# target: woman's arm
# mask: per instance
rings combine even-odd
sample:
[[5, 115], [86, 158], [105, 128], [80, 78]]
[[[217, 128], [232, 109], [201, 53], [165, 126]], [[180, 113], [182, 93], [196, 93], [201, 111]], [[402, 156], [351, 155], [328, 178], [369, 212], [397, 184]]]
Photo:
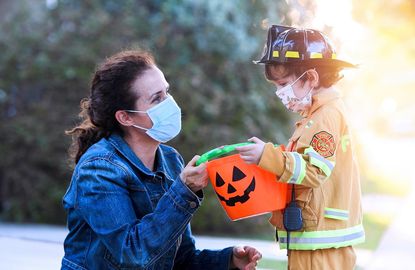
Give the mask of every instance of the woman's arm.
[[[81, 215], [111, 253], [114, 259], [119, 263], [143, 267], [150, 265], [156, 261], [175, 245], [185, 230], [194, 212], [200, 206], [200, 199], [178, 178], [161, 198], [153, 212], [138, 219], [135, 213], [126, 183], [131, 176], [120, 166], [105, 159], [96, 159], [91, 161], [83, 163], [79, 169], [76, 181], [77, 189], [77, 197], [75, 208]], [[143, 192], [143, 196], [147, 196], [147, 193]]]
[[188, 225], [183, 235], [182, 241], [176, 257], [174, 269], [185, 269], [200, 270], [209, 269], [228, 270], [230, 266], [230, 262], [232, 257], [232, 253], [233, 247], [229, 247], [221, 250], [197, 250], [195, 247], [195, 241], [191, 233], [190, 225]]

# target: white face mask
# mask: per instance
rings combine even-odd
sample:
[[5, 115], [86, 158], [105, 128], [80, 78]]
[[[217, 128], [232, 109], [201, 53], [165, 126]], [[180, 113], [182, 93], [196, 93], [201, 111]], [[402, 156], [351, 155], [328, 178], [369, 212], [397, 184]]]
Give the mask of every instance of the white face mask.
[[132, 125], [135, 127], [144, 130], [146, 130], [146, 134], [155, 140], [164, 143], [172, 139], [180, 133], [181, 127], [181, 109], [170, 94], [167, 98], [160, 103], [146, 111], [126, 110], [127, 112], [140, 113], [147, 113], [153, 124], [153, 126], [149, 129], [136, 125]]
[[308, 91], [306, 95], [301, 98], [298, 98], [295, 94], [292, 86], [303, 76], [308, 72], [306, 71], [293, 82], [279, 89], [275, 92], [287, 109], [294, 112], [299, 112], [304, 111], [311, 107], [312, 99], [312, 93], [313, 88], [312, 88]]

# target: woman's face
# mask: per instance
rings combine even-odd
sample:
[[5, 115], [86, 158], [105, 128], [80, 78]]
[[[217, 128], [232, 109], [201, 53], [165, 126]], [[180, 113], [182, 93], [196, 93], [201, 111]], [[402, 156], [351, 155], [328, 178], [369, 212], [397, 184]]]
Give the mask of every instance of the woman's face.
[[[145, 71], [136, 79], [132, 86], [132, 89], [138, 97], [137, 101], [136, 99], [134, 110], [142, 111], [146, 111], [151, 108], [155, 106], [167, 98], [169, 89], [169, 85], [164, 76], [161, 70], [154, 65], [152, 68]], [[133, 116], [136, 120], [136, 123], [145, 128], [151, 128], [153, 124], [147, 114], [138, 113]]]

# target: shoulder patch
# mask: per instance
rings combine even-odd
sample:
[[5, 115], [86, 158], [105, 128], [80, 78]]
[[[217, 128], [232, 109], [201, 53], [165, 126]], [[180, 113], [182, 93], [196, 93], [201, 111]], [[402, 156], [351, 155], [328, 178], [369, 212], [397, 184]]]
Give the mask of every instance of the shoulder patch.
[[310, 145], [314, 148], [313, 149], [316, 151], [321, 155], [326, 158], [327, 157], [333, 156], [335, 151], [335, 144], [333, 135], [325, 131], [321, 131], [313, 135]]

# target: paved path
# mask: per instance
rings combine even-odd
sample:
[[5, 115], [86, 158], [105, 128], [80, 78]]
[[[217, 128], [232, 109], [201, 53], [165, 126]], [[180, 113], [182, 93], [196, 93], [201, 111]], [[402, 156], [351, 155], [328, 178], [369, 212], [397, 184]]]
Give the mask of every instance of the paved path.
[[[54, 270], [60, 268], [60, 261], [63, 255], [63, 248], [62, 244], [66, 234], [66, 228], [58, 226], [42, 225], [22, 225], [16, 224], [0, 223], [0, 270]], [[269, 241], [262, 241], [246, 239], [225, 238], [201, 236], [195, 236], [196, 240], [197, 248], [204, 249], [215, 249], [238, 245], [250, 245], [255, 247], [262, 252], [264, 258], [276, 260], [286, 260], [286, 253], [278, 248], [276, 243]], [[358, 256], [358, 264], [363, 267], [371, 258], [371, 251], [357, 250]]]
[[415, 269], [415, 187], [413, 187], [409, 195], [395, 210], [397, 211], [395, 219], [383, 236], [381, 241], [377, 249], [374, 254], [373, 259], [366, 266], [365, 270], [379, 270], [402, 269]]

